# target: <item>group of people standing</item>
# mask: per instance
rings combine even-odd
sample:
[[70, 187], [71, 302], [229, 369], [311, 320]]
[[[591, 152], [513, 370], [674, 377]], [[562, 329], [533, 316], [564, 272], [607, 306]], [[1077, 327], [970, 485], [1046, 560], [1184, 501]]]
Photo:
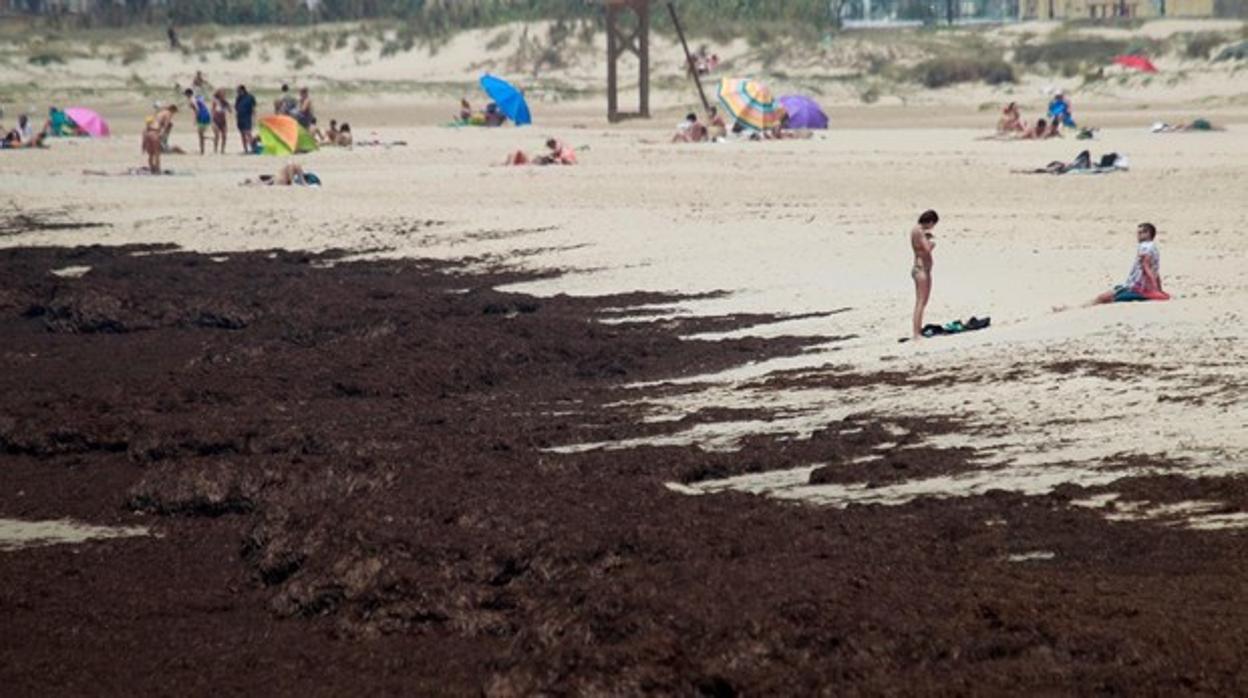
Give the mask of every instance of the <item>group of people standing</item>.
[[[240, 138], [243, 154], [259, 152], [259, 138], [255, 132], [257, 100], [244, 84], [237, 86], [232, 101], [226, 89], [213, 88], [201, 71], [197, 71], [190, 87], [179, 91], [185, 107], [193, 116], [199, 140], [199, 151], [202, 156], [207, 151], [208, 135], [211, 130], [213, 153], [225, 154], [227, 148], [229, 121], [232, 114]], [[332, 121], [328, 133], [318, 129], [313, 102], [308, 87], [299, 88], [297, 99], [287, 84], [283, 84], [273, 107], [274, 113], [291, 117], [306, 129], [323, 145], [351, 145], [351, 126]], [[177, 103], [163, 104], [154, 104], [155, 112], [147, 119], [142, 141], [142, 151], [147, 157], [149, 171], [160, 174], [160, 156], [165, 153], [184, 153], [181, 149], [169, 144], [169, 136], [179, 107]]]

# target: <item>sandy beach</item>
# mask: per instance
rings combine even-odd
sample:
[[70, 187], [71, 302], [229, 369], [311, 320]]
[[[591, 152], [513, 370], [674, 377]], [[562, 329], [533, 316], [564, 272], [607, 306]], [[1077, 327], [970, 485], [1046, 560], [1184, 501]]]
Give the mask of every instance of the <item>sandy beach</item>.
[[[241, 154], [233, 131], [228, 154], [165, 156], [173, 177], [123, 176], [142, 162], [139, 136], [149, 96], [107, 91], [88, 102], [110, 117], [111, 139], [55, 139], [48, 150], [4, 151], [0, 169], [0, 298], [4, 400], [0, 425], [0, 532], [69, 519], [106, 529], [54, 545], [0, 543], [0, 619], [25, 634], [0, 642], [0, 674], [24, 696], [99, 683], [110, 694], [126, 685], [108, 666], [123, 651], [144, 654], [139, 693], [159, 693], [180, 676], [191, 692], [250, 691], [267, 676], [275, 692], [342, 693], [362, 674], [379, 693], [439, 692], [473, 694], [995, 693], [1006, 690], [1170, 694], [1247, 692], [1248, 622], [1241, 607], [1248, 511], [1248, 286], [1241, 238], [1248, 221], [1248, 77], [1236, 69], [1206, 75], [1178, 60], [1162, 70], [1194, 73], [1190, 80], [1071, 92], [1080, 120], [1100, 127], [1094, 140], [986, 141], [1001, 101], [1043, 102], [1041, 77], [1008, 88], [958, 87], [865, 105], [829, 88], [824, 98], [834, 126], [808, 140], [670, 145], [674, 124], [697, 98], [679, 84], [659, 90], [655, 119], [608, 125], [599, 94], [534, 98], [535, 126], [488, 129], [444, 127], [477, 66], [466, 58], [489, 37], [467, 34], [428, 58], [417, 75], [392, 66], [327, 63], [316, 68], [341, 80], [418, 80], [423, 88], [354, 93], [319, 82], [319, 118], [351, 121], [357, 137], [402, 145], [326, 149], [292, 158], [322, 178], [321, 188], [240, 186], [291, 160]], [[939, 211], [930, 321], [992, 317], [983, 331], [906, 343], [913, 297], [908, 231], [926, 208]], [[1078, 306], [1126, 278], [1141, 221], [1156, 224], [1168, 302]], [[1022, 175], [1085, 150], [1128, 155], [1130, 170], [1099, 175]], [[548, 136], [578, 148], [577, 167], [502, 167], [508, 152], [539, 149]], [[208, 64], [209, 77], [250, 84], [283, 79], [260, 64]], [[1210, 117], [1224, 132], [1154, 134], [1151, 123]], [[571, 86], [590, 84], [599, 65], [587, 58], [559, 74]], [[155, 647], [183, 634], [200, 667], [178, 667], [177, 652]], [[115, 638], [121, 642], [69, 669], [57, 658]], [[193, 151], [193, 125], [181, 114], [172, 142]], [[134, 588], [167, 623], [155, 631]], [[71, 94], [78, 80], [59, 73], [51, 89]], [[257, 659], [240, 670], [231, 637]], [[114, 612], [92, 607], [91, 593], [116, 599]], [[153, 85], [187, 71], [150, 68]]]

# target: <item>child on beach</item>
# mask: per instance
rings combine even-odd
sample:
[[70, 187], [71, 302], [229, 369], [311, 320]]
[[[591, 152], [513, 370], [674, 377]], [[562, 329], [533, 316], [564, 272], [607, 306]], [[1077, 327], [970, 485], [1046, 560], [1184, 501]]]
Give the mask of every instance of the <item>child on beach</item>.
[[1146, 222], [1139, 225], [1136, 232], [1138, 245], [1135, 260], [1125, 283], [1099, 295], [1086, 305], [1090, 306], [1111, 303], [1153, 300], [1168, 300], [1170, 296], [1163, 291], [1160, 269], [1160, 252], [1156, 243], [1157, 232], [1154, 225]]
[[915, 285], [916, 298], [912, 320], [913, 339], [917, 341], [922, 338], [923, 316], [930, 297], [932, 282], [933, 252], [935, 244], [933, 231], [940, 218], [935, 210], [927, 210], [920, 215], [917, 225], [910, 232], [910, 241], [914, 255], [914, 262], [911, 272]]

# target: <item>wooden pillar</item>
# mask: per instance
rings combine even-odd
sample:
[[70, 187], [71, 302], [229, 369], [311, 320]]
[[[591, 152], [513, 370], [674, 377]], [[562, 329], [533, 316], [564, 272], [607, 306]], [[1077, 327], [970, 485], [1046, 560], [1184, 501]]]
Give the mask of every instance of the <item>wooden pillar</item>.
[[[650, 23], [649, 12], [650, 0], [606, 0], [607, 60], [608, 121], [615, 122], [628, 118], [649, 118], [649, 37]], [[621, 112], [619, 106], [619, 83], [618, 60], [626, 52], [634, 53], [639, 62], [638, 86], [639, 90], [639, 105], [637, 112]], [[620, 25], [621, 15], [626, 12], [634, 12], [637, 22], [636, 29], [630, 34], [625, 35]]]

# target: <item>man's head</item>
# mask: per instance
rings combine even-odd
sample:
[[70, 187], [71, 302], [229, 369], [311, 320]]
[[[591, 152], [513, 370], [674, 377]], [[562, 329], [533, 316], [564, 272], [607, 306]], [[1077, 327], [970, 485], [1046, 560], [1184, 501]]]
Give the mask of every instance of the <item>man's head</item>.
[[309, 89], [307, 87], [304, 87], [300, 88], [299, 93], [302, 97], [307, 97], [309, 93]]
[[188, 98], [192, 97], [194, 93], [192, 89], [188, 88], [183, 91], [184, 96]]
[[557, 139], [550, 138], [546, 141], [546, 145], [549, 149], [553, 150], [557, 149], [558, 145]]
[[1041, 118], [1042, 119], [1038, 119], [1036, 126], [1038, 131], [1045, 130], [1047, 127], [1047, 123], [1045, 119]]
[[1138, 241], [1142, 242], [1155, 240], [1157, 232], [1155, 227], [1153, 224], [1145, 222], [1140, 224], [1137, 229], [1137, 237]]
[[18, 125], [24, 127], [28, 122], [28, 117], [25, 113], [18, 116]]
[[939, 222], [939, 217], [936, 211], [929, 209], [922, 213], [918, 220], [919, 225], [925, 228], [930, 228], [935, 226]]
[[243, 95], [247, 94], [247, 88], [243, 85], [239, 85], [237, 89], [238, 94]]
[[692, 123], [697, 121], [697, 117], [695, 113], [691, 112], [686, 115], [685, 120], [688, 122]]
[[287, 84], [282, 84], [280, 89], [282, 93], [285, 93], [289, 92], [289, 85]]

